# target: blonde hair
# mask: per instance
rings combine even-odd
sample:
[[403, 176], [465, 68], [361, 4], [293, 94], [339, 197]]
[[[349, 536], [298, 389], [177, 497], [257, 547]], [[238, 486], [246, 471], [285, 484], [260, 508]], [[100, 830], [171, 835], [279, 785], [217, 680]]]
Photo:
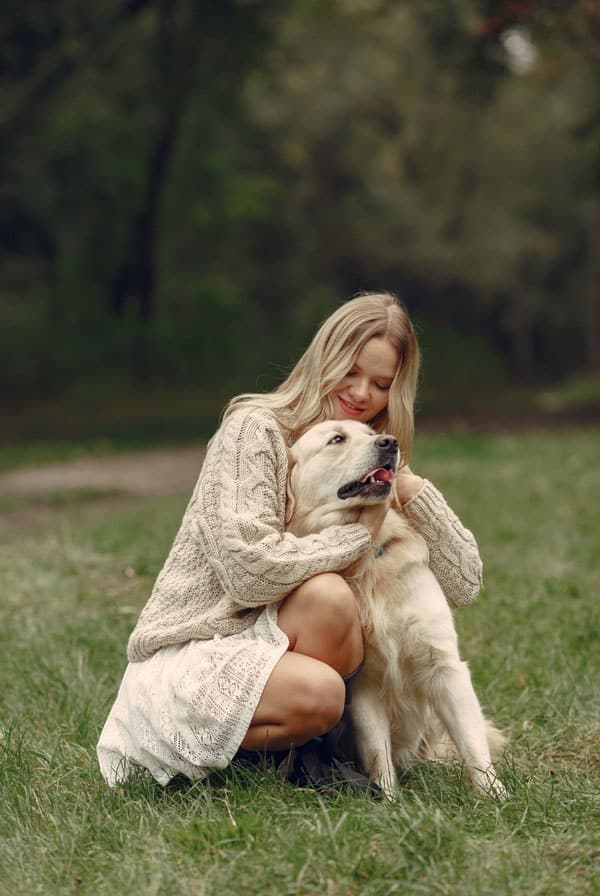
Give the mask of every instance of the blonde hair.
[[333, 409], [329, 394], [353, 366], [359, 353], [368, 341], [374, 338], [385, 338], [396, 348], [400, 362], [389, 392], [388, 406], [369, 423], [377, 432], [389, 432], [397, 438], [405, 463], [410, 461], [414, 432], [414, 404], [419, 370], [420, 354], [414, 329], [406, 310], [397, 297], [387, 292], [362, 294], [344, 303], [324, 321], [310, 344], [288, 376], [274, 391], [267, 393], [246, 393], [233, 398], [225, 408], [224, 419], [241, 406], [250, 406], [271, 410], [290, 445], [312, 425], [331, 418]]

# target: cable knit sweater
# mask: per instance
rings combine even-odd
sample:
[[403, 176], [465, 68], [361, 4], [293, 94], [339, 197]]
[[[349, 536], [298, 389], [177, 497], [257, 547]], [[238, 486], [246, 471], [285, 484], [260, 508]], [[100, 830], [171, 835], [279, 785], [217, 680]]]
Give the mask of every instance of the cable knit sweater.
[[[203, 640], [240, 633], [255, 622], [266, 604], [277, 602], [309, 577], [323, 572], [343, 570], [372, 545], [369, 533], [360, 523], [329, 527], [318, 534], [298, 537], [284, 531], [288, 455], [286, 443], [272, 413], [252, 408], [235, 411], [223, 424], [210, 443], [200, 475], [171, 550], [128, 643], [128, 657], [131, 662], [142, 661], [163, 647], [196, 639]], [[431, 567], [452, 606], [471, 603], [481, 586], [481, 563], [473, 535], [463, 527], [434, 486], [426, 481], [420, 492], [402, 508], [409, 521], [424, 538], [429, 546]]]

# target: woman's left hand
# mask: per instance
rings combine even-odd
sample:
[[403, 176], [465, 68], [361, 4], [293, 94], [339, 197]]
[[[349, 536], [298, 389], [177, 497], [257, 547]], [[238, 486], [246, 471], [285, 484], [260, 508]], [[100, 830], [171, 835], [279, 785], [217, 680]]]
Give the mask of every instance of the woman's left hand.
[[425, 479], [414, 474], [406, 467], [400, 469], [392, 484], [392, 494], [391, 499], [392, 507], [398, 509], [416, 496], [423, 486]]

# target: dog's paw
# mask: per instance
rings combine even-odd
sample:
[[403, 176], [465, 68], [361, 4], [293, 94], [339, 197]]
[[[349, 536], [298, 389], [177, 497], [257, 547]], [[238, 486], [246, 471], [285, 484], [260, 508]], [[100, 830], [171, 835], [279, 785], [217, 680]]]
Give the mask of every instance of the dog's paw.
[[384, 800], [388, 803], [395, 802], [398, 797], [398, 787], [396, 784], [393, 786], [385, 785], [387, 786], [377, 785], [380, 787]]
[[498, 777], [493, 767], [492, 765], [484, 771], [479, 769], [473, 770], [470, 776], [472, 782], [478, 790], [482, 791], [487, 795], [500, 800], [505, 800], [508, 796], [506, 789]]
[[500, 800], [504, 800], [508, 798], [508, 793], [502, 782], [496, 776], [492, 779], [489, 779], [485, 786], [485, 790], [488, 795]]
[[370, 776], [380, 789], [385, 799], [390, 802], [394, 801], [398, 795], [398, 782], [394, 768], [386, 768], [378, 772], [374, 769]]

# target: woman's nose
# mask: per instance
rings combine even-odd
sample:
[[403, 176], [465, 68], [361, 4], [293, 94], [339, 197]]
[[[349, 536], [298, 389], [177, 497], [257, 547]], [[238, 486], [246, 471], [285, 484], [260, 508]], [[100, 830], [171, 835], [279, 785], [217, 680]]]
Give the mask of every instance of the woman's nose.
[[351, 388], [351, 393], [357, 398], [364, 398], [368, 397], [368, 381], [364, 378], [356, 378], [352, 381]]

